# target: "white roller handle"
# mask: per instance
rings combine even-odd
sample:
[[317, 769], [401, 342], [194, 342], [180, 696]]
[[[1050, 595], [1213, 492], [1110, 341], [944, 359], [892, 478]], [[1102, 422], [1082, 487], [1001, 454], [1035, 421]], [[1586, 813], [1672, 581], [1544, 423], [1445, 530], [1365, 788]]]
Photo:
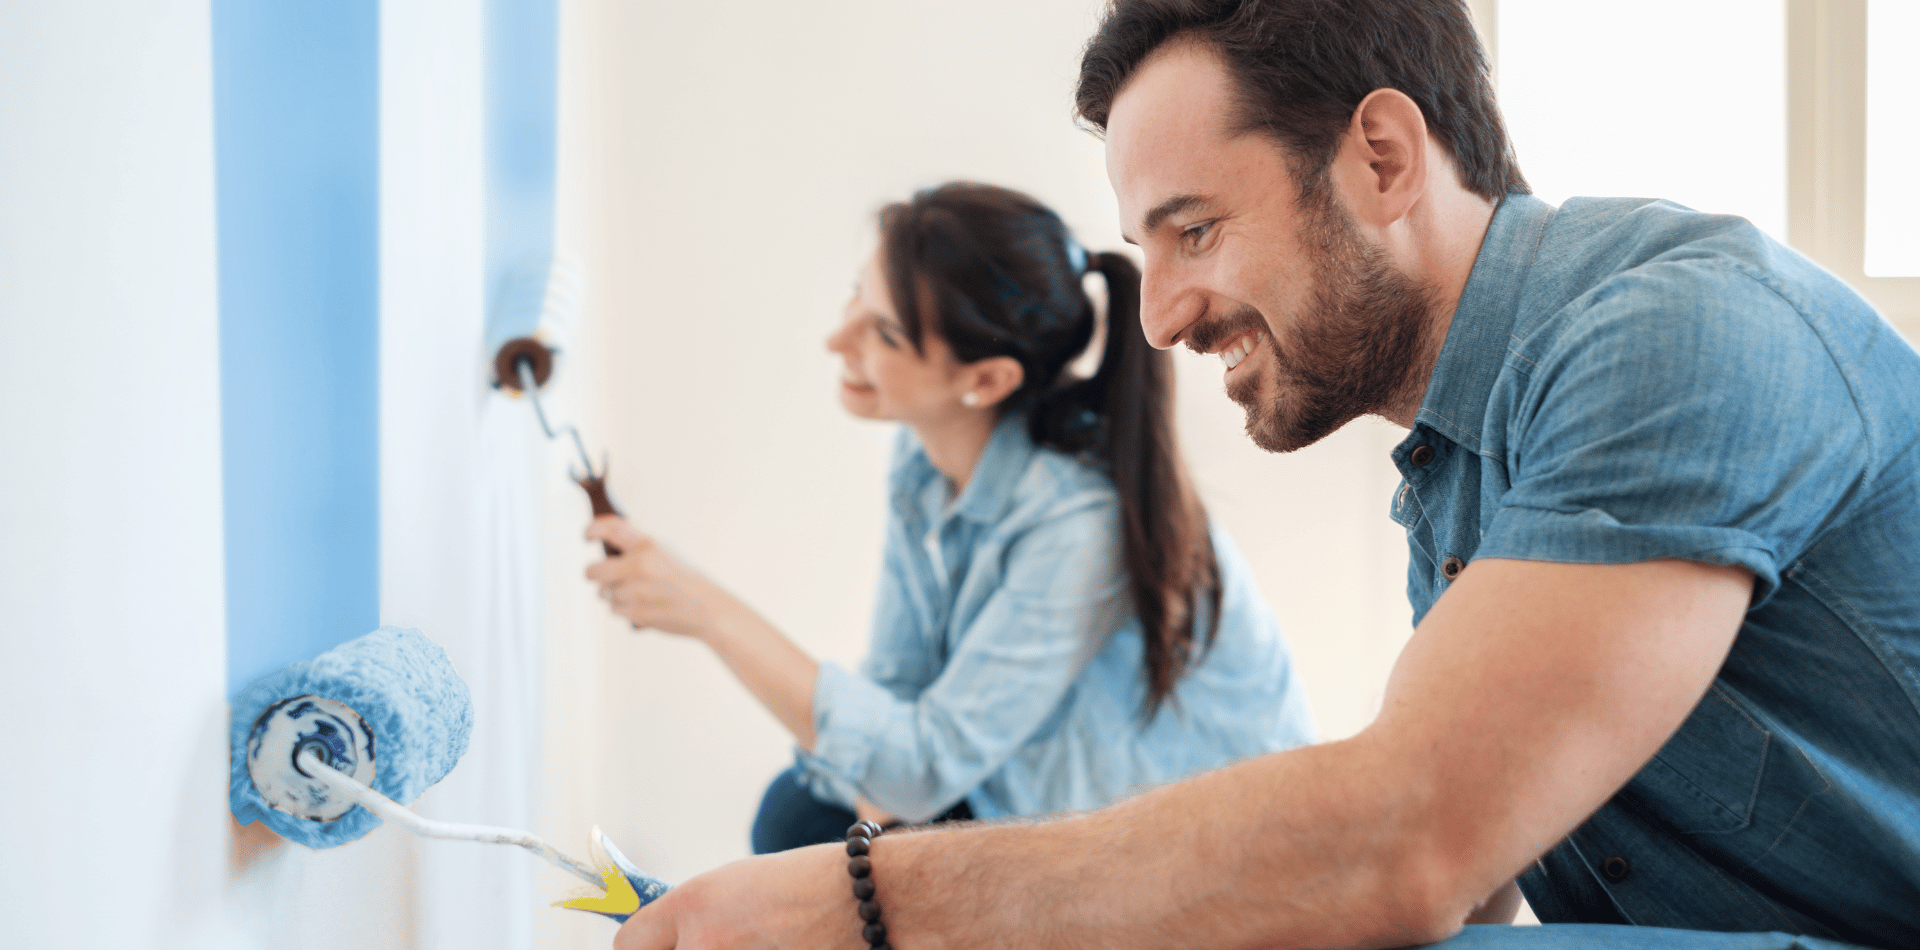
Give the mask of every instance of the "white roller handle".
[[489, 826], [441, 822], [424, 819], [400, 804], [326, 764], [311, 749], [300, 751], [296, 761], [302, 770], [333, 792], [351, 800], [386, 821], [425, 837], [515, 845], [604, 890], [605, 883], [601, 875], [587, 865], [567, 855], [535, 835], [519, 830]]

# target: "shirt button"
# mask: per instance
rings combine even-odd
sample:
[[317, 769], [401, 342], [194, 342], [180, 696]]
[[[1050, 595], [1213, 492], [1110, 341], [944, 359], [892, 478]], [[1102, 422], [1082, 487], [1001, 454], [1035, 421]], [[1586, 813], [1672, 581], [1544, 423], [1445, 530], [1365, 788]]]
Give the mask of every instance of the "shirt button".
[[1457, 556], [1447, 556], [1442, 565], [1442, 572], [1445, 578], [1450, 581], [1456, 578], [1464, 568], [1465, 562]]
[[1417, 467], [1424, 467], [1433, 460], [1435, 453], [1434, 449], [1429, 445], [1422, 444], [1414, 448], [1410, 454], [1409, 459], [1412, 464]]
[[1626, 858], [1619, 856], [1606, 858], [1602, 865], [1602, 873], [1610, 882], [1619, 883], [1627, 879], [1631, 873], [1630, 863]]

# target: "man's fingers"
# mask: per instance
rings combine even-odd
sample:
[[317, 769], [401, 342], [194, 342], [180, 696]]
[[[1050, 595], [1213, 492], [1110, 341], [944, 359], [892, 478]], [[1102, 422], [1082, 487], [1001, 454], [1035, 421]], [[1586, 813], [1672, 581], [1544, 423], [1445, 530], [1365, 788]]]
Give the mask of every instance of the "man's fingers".
[[629, 917], [616, 933], [613, 943], [614, 950], [672, 950], [676, 946], [677, 938], [674, 917], [662, 907], [663, 899], [643, 908]]

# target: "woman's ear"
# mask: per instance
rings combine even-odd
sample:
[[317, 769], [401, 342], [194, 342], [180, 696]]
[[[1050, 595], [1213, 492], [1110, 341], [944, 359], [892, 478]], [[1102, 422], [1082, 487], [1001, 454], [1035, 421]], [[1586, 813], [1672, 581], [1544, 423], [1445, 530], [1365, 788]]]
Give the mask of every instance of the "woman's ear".
[[[985, 359], [966, 365], [960, 378], [963, 385], [962, 400], [973, 408], [986, 408], [994, 406], [1018, 390], [1024, 381], [1024, 369], [1016, 359], [1005, 355]], [[971, 402], [966, 398], [969, 393], [973, 396]]]

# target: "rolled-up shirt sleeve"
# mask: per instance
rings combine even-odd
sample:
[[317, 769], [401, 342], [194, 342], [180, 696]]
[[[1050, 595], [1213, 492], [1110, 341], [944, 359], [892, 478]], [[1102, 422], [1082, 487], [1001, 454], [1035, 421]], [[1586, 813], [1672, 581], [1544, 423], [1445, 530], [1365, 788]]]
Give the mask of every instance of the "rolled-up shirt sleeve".
[[[1601, 286], [1585, 304], [1588, 310], [1532, 366], [1509, 432], [1511, 482], [1475, 556], [1590, 563], [1616, 563], [1675, 558], [1744, 567], [1756, 576], [1755, 604], [1776, 590], [1781, 571], [1817, 540], [1822, 523], [1806, 513], [1831, 510], [1866, 477], [1872, 450], [1844, 379], [1817, 328], [1765, 283], [1741, 272], [1677, 264], [1649, 267]], [[1797, 419], [1832, 418], [1838, 424], [1814, 430]]]
[[1130, 615], [1118, 550], [1117, 521], [1109, 505], [1091, 505], [1039, 522], [1007, 547], [1000, 582], [961, 632], [945, 639], [950, 652], [937, 676], [918, 695], [907, 695], [831, 663], [822, 663], [813, 696], [817, 738], [812, 753], [800, 752], [797, 758], [814, 793], [849, 804], [858, 796], [910, 821], [937, 816], [975, 788], [1055, 715], [1093, 654]]

